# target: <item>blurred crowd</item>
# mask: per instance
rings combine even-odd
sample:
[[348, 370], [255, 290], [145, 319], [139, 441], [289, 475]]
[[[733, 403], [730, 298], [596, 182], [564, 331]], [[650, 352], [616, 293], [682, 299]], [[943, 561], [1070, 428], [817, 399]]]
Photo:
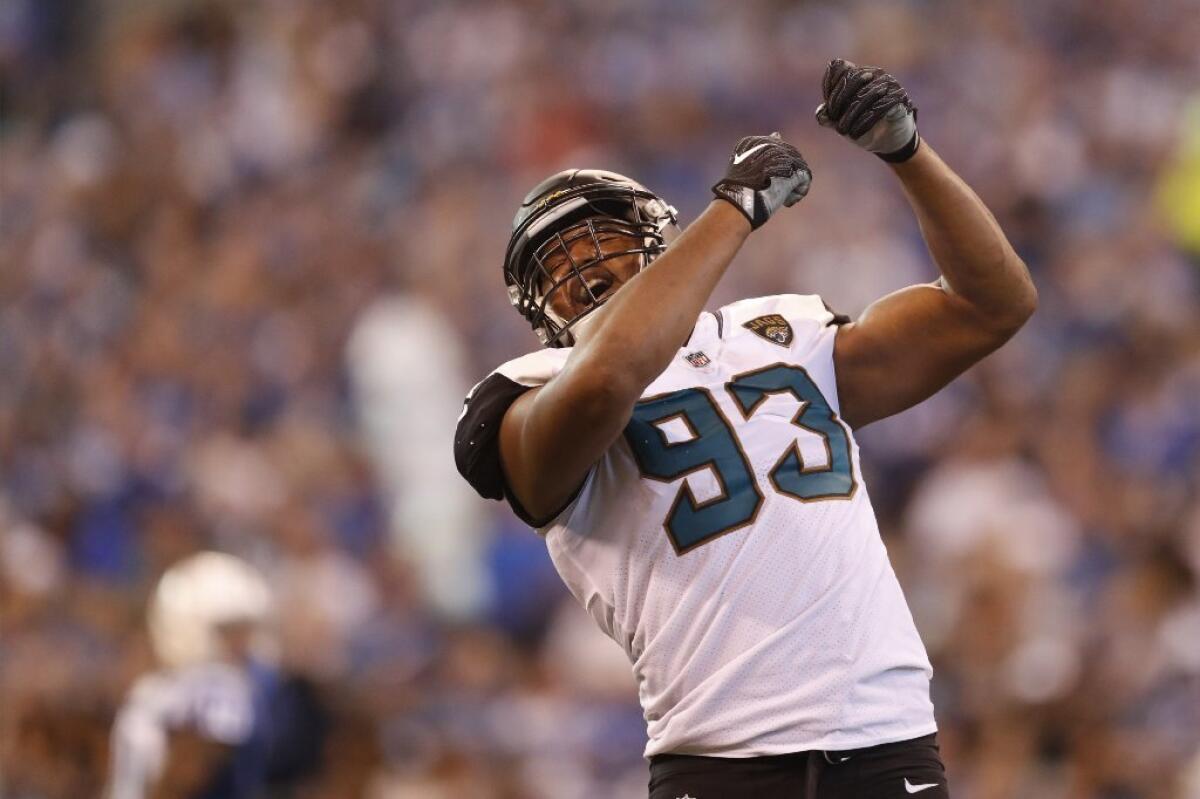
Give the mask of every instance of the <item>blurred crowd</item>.
[[779, 292], [817, 293], [851, 316], [887, 291], [935, 277], [911, 215], [886, 168], [813, 122], [823, 64], [836, 55], [889, 68], [917, 101], [924, 137], [979, 191], [1030, 266], [1042, 295], [1038, 315], [1006, 348], [926, 404], [860, 433], [867, 479], [890, 552], [935, 666], [933, 690], [954, 795], [968, 799], [1163, 799], [1200, 796], [1200, 13], [1194, 0], [905, 0], [901, 2], [430, 0], [5, 0], [0, 18], [0, 798], [57, 799], [98, 796], [108, 767], [108, 730], [135, 676], [155, 668], [144, 621], [147, 596], [165, 567], [199, 548], [235, 552], [265, 572], [277, 595], [281, 666], [313, 699], [307, 759], [275, 782], [272, 795], [305, 799], [451, 797], [644, 797], [643, 724], [625, 657], [570, 603], [539, 540], [500, 505], [475, 499], [450, 463], [451, 432], [465, 390], [499, 363], [538, 346], [506, 299], [499, 266], [516, 203], [543, 175], [574, 164], [634, 175], [694, 219], [737, 137], [779, 129], [804, 152], [815, 174], [811, 196], [752, 237], [712, 303]]

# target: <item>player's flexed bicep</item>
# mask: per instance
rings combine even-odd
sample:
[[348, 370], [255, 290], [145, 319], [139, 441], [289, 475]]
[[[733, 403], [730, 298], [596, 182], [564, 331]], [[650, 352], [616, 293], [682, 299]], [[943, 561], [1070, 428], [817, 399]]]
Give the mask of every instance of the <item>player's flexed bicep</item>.
[[899, 412], [927, 398], [967, 368], [1003, 344], [1024, 324], [1036, 306], [1037, 295], [1028, 271], [983, 203], [919, 136], [916, 127], [916, 112], [906, 93], [893, 77], [875, 67], [859, 67], [839, 59], [828, 65], [823, 86], [824, 101], [816, 113], [819, 121], [891, 164], [916, 215], [929, 252], [943, 276], [937, 283], [910, 287], [883, 298], [871, 306], [857, 322], [840, 328], [834, 352], [843, 418], [856, 427]]
[[885, 297], [870, 306], [859, 319], [838, 329], [834, 355], [843, 418], [855, 428], [900, 412], [927, 399], [975, 363], [1002, 345], [1016, 328], [992, 327], [969, 305], [936, 283], [908, 287]]

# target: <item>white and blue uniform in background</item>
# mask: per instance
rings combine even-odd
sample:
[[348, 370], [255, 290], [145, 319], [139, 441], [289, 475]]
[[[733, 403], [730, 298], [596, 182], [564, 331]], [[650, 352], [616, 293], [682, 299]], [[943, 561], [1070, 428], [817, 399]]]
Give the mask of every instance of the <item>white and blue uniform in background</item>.
[[454, 450], [460, 471], [484, 497], [507, 498], [515, 511], [540, 532], [563, 581], [603, 631], [623, 648], [631, 663], [650, 737], [644, 754], [681, 753], [742, 758], [804, 751], [854, 749], [921, 737], [936, 730], [929, 690], [931, 667], [880, 537], [860, 468], [858, 447], [850, 428], [840, 419], [833, 351], [838, 318], [816, 296], [784, 295], [740, 301], [700, 316], [691, 337], [662, 374], [647, 387], [626, 429], [591, 470], [577, 495], [552, 519], [531, 519], [509, 492], [500, 465], [497, 430], [505, 411], [519, 395], [554, 378], [571, 354], [571, 349], [545, 349], [505, 363], [472, 390], [459, 423]]
[[211, 662], [156, 672], [140, 678], [134, 685], [116, 719], [112, 737], [112, 764], [108, 799], [141, 799], [151, 795], [166, 765], [172, 733], [182, 731], [230, 748], [230, 756], [196, 799], [239, 799], [259, 796], [265, 785], [268, 767], [271, 710], [279, 681], [278, 673], [271, 667], [253, 665], [243, 668], [223, 663]]

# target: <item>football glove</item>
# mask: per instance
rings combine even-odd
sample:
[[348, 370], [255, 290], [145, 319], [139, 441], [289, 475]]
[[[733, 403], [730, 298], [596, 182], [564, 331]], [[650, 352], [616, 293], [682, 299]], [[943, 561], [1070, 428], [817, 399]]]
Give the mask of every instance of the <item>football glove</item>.
[[760, 227], [781, 207], [794, 205], [807, 194], [812, 178], [812, 173], [800, 152], [792, 145], [782, 140], [778, 132], [767, 136], [750, 136], [742, 138], [735, 147], [725, 177], [712, 187], [715, 196], [732, 204], [746, 216], [754, 230]]
[[916, 125], [917, 111], [904, 89], [893, 76], [876, 67], [860, 67], [849, 61], [835, 59], [827, 66], [823, 81], [823, 101], [816, 111], [817, 122], [823, 126], [832, 128], [861, 147], [892, 163], [905, 162], [916, 153], [920, 143]]

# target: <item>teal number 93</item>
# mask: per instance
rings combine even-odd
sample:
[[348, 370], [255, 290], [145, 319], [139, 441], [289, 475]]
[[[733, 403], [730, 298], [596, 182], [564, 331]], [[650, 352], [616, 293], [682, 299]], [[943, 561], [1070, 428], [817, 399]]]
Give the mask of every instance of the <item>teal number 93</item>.
[[[753, 469], [734, 431], [708, 390], [700, 388], [687, 388], [638, 402], [624, 433], [643, 477], [670, 483], [702, 470], [710, 469], [720, 489], [715, 497], [699, 503], [686, 480], [681, 484], [663, 525], [677, 553], [682, 554], [716, 537], [752, 523], [762, 505], [763, 495], [754, 477]], [[763, 401], [773, 394], [790, 393], [801, 403], [791, 424], [823, 437], [828, 455], [826, 465], [806, 469], [797, 444], [790, 445], [767, 475], [775, 491], [804, 502], [850, 498], [856, 489], [849, 436], [811, 377], [802, 367], [778, 364], [734, 377], [725, 387], [745, 421], [749, 421]], [[687, 436], [671, 442], [666, 432], [668, 424], [678, 421]]]

